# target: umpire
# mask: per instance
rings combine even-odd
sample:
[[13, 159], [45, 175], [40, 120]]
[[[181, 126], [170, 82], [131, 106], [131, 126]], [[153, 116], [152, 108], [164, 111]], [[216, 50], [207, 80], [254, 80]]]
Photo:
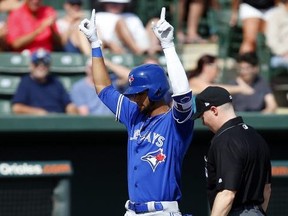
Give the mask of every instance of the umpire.
[[207, 126], [214, 134], [208, 153], [208, 155], [205, 159], [208, 197], [211, 209], [211, 216], [221, 215], [222, 216], [261, 216], [266, 215], [268, 205], [271, 192], [271, 172], [270, 151], [268, 145], [255, 129], [244, 123], [242, 117], [236, 116], [232, 104], [232, 97], [226, 89], [214, 86], [210, 86], [196, 96], [196, 111], [192, 117], [194, 119], [201, 117], [203, 125]]

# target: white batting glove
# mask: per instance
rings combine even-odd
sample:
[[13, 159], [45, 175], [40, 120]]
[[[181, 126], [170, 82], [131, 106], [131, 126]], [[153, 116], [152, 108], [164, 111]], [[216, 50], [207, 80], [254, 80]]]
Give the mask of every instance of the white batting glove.
[[173, 33], [174, 35], [174, 27], [168, 23], [165, 19], [166, 12], [166, 8], [164, 7], [162, 7], [160, 18], [160, 19], [156, 24], [152, 22], [152, 28], [154, 33], [159, 40], [160, 40], [161, 46], [164, 49], [171, 47], [174, 47], [174, 41], [173, 43], [174, 38]]
[[90, 20], [89, 21], [86, 17], [84, 20], [83, 19], [79, 25], [79, 30], [82, 31], [89, 41], [91, 45], [91, 48], [97, 48], [101, 46], [101, 41], [98, 39], [96, 26], [95, 13], [95, 9], [93, 9], [92, 12]]

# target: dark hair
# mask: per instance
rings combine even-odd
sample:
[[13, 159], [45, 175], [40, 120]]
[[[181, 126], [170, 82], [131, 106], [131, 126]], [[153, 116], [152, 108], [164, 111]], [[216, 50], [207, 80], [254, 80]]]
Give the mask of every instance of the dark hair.
[[237, 63], [245, 62], [254, 66], [257, 66], [258, 64], [258, 57], [256, 52], [245, 52], [247, 53], [242, 53], [238, 55], [236, 59]]
[[199, 59], [198, 59], [196, 68], [192, 70], [188, 71], [188, 77], [189, 79], [193, 77], [195, 77], [202, 73], [203, 68], [205, 64], [211, 64], [215, 62], [216, 60], [216, 56], [211, 55], [207, 54], [202, 55]]

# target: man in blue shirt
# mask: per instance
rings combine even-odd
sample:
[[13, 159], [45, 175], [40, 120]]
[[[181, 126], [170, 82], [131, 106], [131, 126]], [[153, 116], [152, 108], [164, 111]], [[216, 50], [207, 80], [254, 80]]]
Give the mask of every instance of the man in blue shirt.
[[86, 76], [74, 83], [72, 87], [70, 92], [71, 98], [73, 102], [77, 107], [80, 115], [87, 116], [87, 115], [108, 116], [113, 116], [113, 114], [103, 102], [99, 99], [97, 94], [96, 93], [93, 81], [92, 72], [92, 58], [89, 58], [86, 63], [86, 67], [85, 72], [86, 72]]
[[78, 112], [76, 106], [72, 103], [69, 95], [65, 89], [62, 83], [55, 77], [49, 73], [49, 67], [51, 62], [51, 58], [50, 53], [43, 49], [39, 49], [34, 52], [31, 55], [30, 73], [22, 77], [18, 87], [12, 99], [12, 109], [13, 113], [18, 114], [26, 114], [41, 115], [45, 115], [49, 113], [62, 113], [77, 114]]

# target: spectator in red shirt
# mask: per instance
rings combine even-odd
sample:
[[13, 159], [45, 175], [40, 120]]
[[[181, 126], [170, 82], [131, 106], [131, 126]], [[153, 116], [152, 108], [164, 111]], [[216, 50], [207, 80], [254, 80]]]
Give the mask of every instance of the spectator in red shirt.
[[0, 18], [0, 52], [3, 51], [9, 51], [9, 47], [6, 41], [7, 28], [6, 21], [7, 13], [8, 15], [11, 11], [16, 9], [21, 6], [22, 2], [22, 0], [0, 0], [0, 14], [4, 14], [4, 16]]
[[23, 5], [10, 13], [7, 19], [7, 26], [8, 30], [7, 37], [7, 41], [10, 46], [12, 51], [16, 51], [20, 52], [24, 50], [29, 50], [31, 53], [41, 47], [49, 51], [54, 51], [60, 43], [60, 38], [55, 22], [57, 15], [56, 11], [52, 7], [43, 5], [42, 0], [24, 0]]

